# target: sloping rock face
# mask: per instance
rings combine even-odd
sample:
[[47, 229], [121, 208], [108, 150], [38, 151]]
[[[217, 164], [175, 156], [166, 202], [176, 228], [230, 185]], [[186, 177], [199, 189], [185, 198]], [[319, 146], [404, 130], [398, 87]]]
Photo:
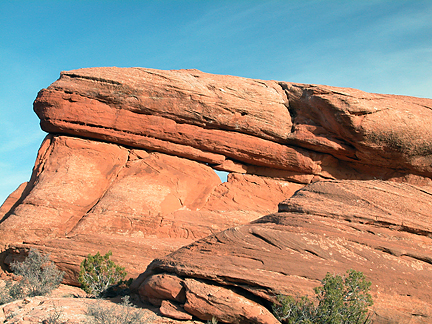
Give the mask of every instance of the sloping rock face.
[[[134, 283], [134, 288], [143, 299], [158, 305], [165, 299], [182, 306], [187, 311], [204, 320], [216, 316], [220, 321], [238, 323], [248, 322], [271, 323], [275, 320], [269, 316], [258, 319], [253, 312], [242, 314], [237, 310], [229, 311], [225, 306], [231, 295], [261, 306], [263, 315], [278, 294], [303, 295], [313, 295], [313, 289], [327, 273], [343, 274], [350, 268], [362, 271], [372, 283], [374, 323], [430, 323], [432, 319], [432, 190], [406, 184], [377, 181], [335, 181], [314, 183], [297, 192], [294, 196], [279, 205], [279, 213], [267, 215], [249, 224], [229, 229], [200, 240], [163, 258], [156, 259]], [[198, 291], [213, 292], [206, 295]], [[256, 313], [260, 308], [254, 307]]]
[[[294, 211], [280, 205], [280, 213], [249, 225], [239, 226], [278, 211], [278, 204], [306, 185], [317, 188], [316, 181], [381, 179], [427, 187], [431, 185], [432, 167], [432, 99], [366, 93], [353, 89], [258, 80], [208, 74], [195, 70], [164, 71], [140, 68], [91, 68], [65, 72], [49, 87], [40, 91], [34, 103], [34, 109], [41, 121], [41, 127], [49, 133], [40, 148], [31, 179], [14, 192], [0, 209], [0, 265], [4, 268], [33, 246], [48, 254], [66, 274], [66, 282], [75, 284], [80, 262], [89, 253], [113, 251], [113, 260], [125, 267], [131, 277], [139, 275], [153, 259], [162, 257], [199, 239], [212, 235], [195, 245], [200, 252], [189, 261], [189, 247], [171, 255], [178, 259], [185, 252], [184, 269], [195, 269], [210, 256], [215, 264], [200, 277], [186, 272], [179, 277], [182, 294], [169, 299], [158, 290], [146, 297], [173, 316], [195, 316], [206, 319], [211, 312], [224, 321], [274, 323], [274, 317], [267, 311], [276, 287], [287, 291], [308, 292], [334, 263], [332, 257], [340, 253], [336, 231], [359, 233], [384, 240], [385, 235], [407, 235], [407, 241], [401, 240], [401, 251], [414, 251], [410, 244], [427, 247], [429, 231], [423, 218], [412, 212], [395, 214], [396, 209], [391, 205], [388, 213], [378, 208], [379, 221], [360, 220], [364, 216], [347, 219], [347, 201], [335, 204], [333, 192], [324, 192], [318, 197], [328, 197], [333, 214], [311, 196], [305, 196], [299, 210]], [[321, 236], [327, 245], [328, 256], [323, 267], [318, 266], [324, 257], [307, 252], [313, 250], [300, 244], [293, 253], [312, 267], [300, 285], [292, 269], [285, 270], [285, 255], [278, 259], [269, 255], [266, 262], [255, 259], [245, 252], [278, 250], [276, 242], [260, 239], [268, 232], [280, 234], [283, 244], [294, 244], [307, 235]], [[182, 273], [176, 260], [171, 264], [154, 263], [148, 270], [153, 273], [168, 271], [170, 276]], [[375, 291], [387, 302], [409, 298], [398, 291], [395, 299], [387, 289]], [[413, 198], [426, 195], [427, 189], [405, 186]], [[406, 254], [394, 255], [386, 250], [388, 239], [379, 253], [386, 257], [403, 259]], [[232, 245], [223, 256], [213, 249], [213, 244]], [[213, 169], [229, 172], [228, 181], [222, 184]], [[213, 279], [207, 272], [219, 273], [223, 263], [231, 272]], [[249, 271], [262, 263], [269, 265], [265, 271], [248, 276]], [[227, 283], [232, 278], [244, 276], [244, 285]], [[226, 315], [229, 304], [238, 306], [236, 315]], [[216, 297], [211, 300], [204, 296], [208, 287]], [[139, 291], [156, 290], [153, 286], [143, 284]], [[291, 204], [312, 189], [298, 192]], [[207, 287], [207, 277], [221, 286]], [[292, 268], [306, 269], [306, 265], [292, 263]], [[214, 308], [223, 298], [226, 308]], [[390, 188], [381, 199], [389, 202]], [[333, 269], [345, 269], [348, 263], [341, 263]], [[210, 243], [208, 252], [198, 246]], [[245, 256], [239, 260], [236, 253], [243, 250]], [[366, 204], [365, 211], [380, 205]], [[427, 258], [420, 257], [419, 262], [429, 263]], [[359, 271], [367, 266], [363, 259]], [[384, 231], [375, 237], [370, 232]], [[421, 238], [426, 244], [415, 243]], [[409, 274], [407, 269], [394, 267]]]
[[[130, 276], [135, 276], [142, 272], [143, 265], [147, 264], [156, 257], [172, 252], [184, 245], [218, 231], [250, 221], [276, 208], [279, 201], [292, 194], [303, 185], [280, 180], [265, 179], [251, 175], [230, 175], [228, 182], [222, 184], [219, 178], [210, 167], [202, 163], [161, 153], [129, 148], [115, 144], [66, 136], [49, 135], [41, 146], [32, 178], [25, 188], [20, 188], [8, 202], [13, 208], [4, 216], [0, 225], [0, 243], [10, 249], [3, 255], [5, 264], [9, 264], [32, 247], [51, 254], [51, 258], [66, 272], [66, 282], [75, 284], [80, 262], [89, 253], [113, 251], [115, 261], [125, 266]], [[246, 192], [255, 193], [254, 198], [242, 201]]]

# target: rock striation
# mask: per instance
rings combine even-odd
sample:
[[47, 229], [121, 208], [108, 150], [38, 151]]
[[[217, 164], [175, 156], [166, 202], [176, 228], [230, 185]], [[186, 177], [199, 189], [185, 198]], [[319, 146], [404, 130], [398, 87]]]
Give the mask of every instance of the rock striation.
[[[308, 293], [328, 271], [342, 273], [350, 267], [365, 272], [378, 287], [374, 288], [377, 318], [393, 322], [396, 315], [408, 320], [430, 320], [429, 294], [419, 291], [430, 282], [430, 189], [432, 185], [432, 99], [368, 93], [354, 89], [261, 80], [209, 74], [194, 70], [165, 71], [152, 69], [111, 67], [82, 69], [62, 72], [59, 79], [38, 93], [33, 109], [40, 118], [42, 129], [49, 133], [41, 145], [31, 179], [16, 190], [0, 208], [0, 265], [5, 269], [33, 246], [48, 254], [66, 274], [65, 283], [75, 284], [80, 262], [89, 253], [113, 251], [113, 260], [125, 267], [131, 277], [136, 277], [151, 263], [133, 286], [142, 299], [157, 305], [163, 314], [180, 319], [216, 317], [225, 322], [276, 323], [269, 309], [276, 293]], [[213, 170], [228, 171], [227, 182], [222, 183]], [[408, 310], [412, 302], [420, 305], [418, 310]]]
[[[168, 300], [201, 319], [207, 320], [214, 316], [223, 322], [234, 323], [252, 322], [257, 323], [278, 323], [266, 310], [275, 300], [276, 294], [303, 295], [313, 295], [313, 289], [327, 273], [343, 274], [350, 268], [363, 272], [372, 283], [374, 323], [429, 323], [432, 319], [432, 220], [432, 190], [395, 182], [346, 180], [342, 181], [318, 182], [307, 186], [279, 205], [279, 212], [265, 216], [251, 223], [226, 230], [197, 241], [171, 254], [153, 261], [147, 269], [134, 283], [133, 287], [143, 299], [157, 305]], [[233, 307], [229, 309], [226, 304], [249, 304], [261, 305], [250, 308], [243, 307], [244, 314]]]
[[347, 179], [366, 178], [395, 179], [421, 182], [432, 175], [431, 156], [432, 129], [423, 121], [432, 119], [432, 100], [403, 96], [373, 94], [354, 89], [259, 80], [209, 74], [194, 70], [163, 71], [139, 68], [88, 68], [61, 73], [60, 79], [39, 93], [33, 106], [41, 121], [41, 126], [45, 131], [89, 138], [166, 153], [214, 165], [224, 170], [226, 164], [244, 164], [245, 173], [251, 166], [261, 168], [255, 174], [270, 172], [266, 168], [282, 170], [281, 176], [290, 179], [299, 173], [303, 175], [302, 182], [310, 182], [313, 177], [329, 179]]
[[[142, 267], [158, 256], [164, 255], [209, 234], [250, 221], [276, 208], [278, 202], [291, 195], [303, 185], [280, 180], [266, 179], [251, 175], [230, 175], [228, 181], [223, 184], [212, 168], [202, 163], [161, 153], [129, 148], [115, 144], [59, 135], [48, 135], [40, 149], [31, 179], [19, 198], [9, 199], [8, 204], [15, 206], [3, 217], [0, 227], [0, 243], [10, 248], [4, 255], [3, 263], [10, 264], [18, 256], [33, 247], [52, 255], [52, 259], [66, 272], [66, 282], [75, 284], [80, 261], [90, 253], [113, 251], [115, 261], [126, 266], [129, 274], [134, 276], [142, 272]], [[243, 201], [247, 192], [257, 194]]]

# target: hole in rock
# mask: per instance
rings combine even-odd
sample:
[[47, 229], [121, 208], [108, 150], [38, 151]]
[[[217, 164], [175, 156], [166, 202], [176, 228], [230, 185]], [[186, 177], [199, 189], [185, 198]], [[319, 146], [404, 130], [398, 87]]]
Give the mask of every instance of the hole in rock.
[[227, 182], [227, 177], [229, 172], [224, 171], [214, 170], [219, 177], [221, 179], [222, 183]]

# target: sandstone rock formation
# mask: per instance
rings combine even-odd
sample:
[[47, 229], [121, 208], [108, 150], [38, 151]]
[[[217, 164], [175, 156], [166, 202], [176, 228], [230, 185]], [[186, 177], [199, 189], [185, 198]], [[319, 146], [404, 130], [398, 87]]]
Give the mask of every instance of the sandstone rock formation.
[[[309, 183], [313, 176], [329, 179], [376, 178], [388, 179], [409, 177], [418, 181], [432, 175], [431, 158], [432, 129], [423, 121], [432, 119], [432, 100], [402, 96], [372, 94], [353, 89], [246, 79], [238, 77], [213, 75], [194, 70], [164, 71], [139, 68], [92, 68], [63, 72], [59, 80], [40, 92], [33, 106], [41, 121], [41, 126], [46, 131], [90, 138], [172, 154], [222, 167], [227, 160], [252, 166], [284, 170], [311, 176], [302, 180]], [[290, 178], [290, 172], [281, 175]]]
[[[355, 231], [363, 237], [375, 237], [382, 245], [382, 258], [405, 258], [405, 252], [388, 252], [390, 241], [383, 238], [400, 235], [408, 237], [397, 251], [414, 251], [418, 245], [427, 250], [429, 231], [425, 215], [430, 215], [428, 210], [397, 214], [391, 205], [381, 209], [379, 202], [367, 203], [363, 211], [378, 209], [366, 217], [347, 213], [354, 207], [334, 200], [335, 184], [316, 184], [317, 181], [382, 179], [422, 186], [424, 191], [408, 185], [386, 184], [402, 190], [416, 199], [428, 192], [432, 175], [432, 100], [402, 96], [373, 94], [353, 89], [258, 80], [209, 74], [194, 70], [164, 71], [140, 68], [90, 68], [65, 72], [49, 87], [40, 91], [34, 103], [34, 109], [41, 121], [41, 128], [49, 133], [40, 148], [31, 179], [10, 196], [0, 209], [0, 265], [4, 268], [33, 246], [48, 254], [66, 274], [66, 283], [75, 284], [79, 263], [89, 253], [113, 251], [113, 260], [124, 266], [132, 278], [142, 273], [149, 263], [209, 235], [213, 235], [152, 264], [144, 277], [155, 279], [158, 271], [175, 281], [180, 280], [181, 296], [169, 297], [163, 294], [167, 281], [162, 279], [155, 289], [139, 281], [142, 296], [157, 304], [166, 315], [188, 318], [192, 315], [207, 319], [212, 313], [227, 321], [253, 321], [273, 323], [275, 318], [267, 311], [276, 287], [291, 292], [308, 292], [329, 269], [342, 270], [346, 268], [339, 246], [338, 231]], [[295, 267], [285, 268], [284, 253], [279, 260], [273, 256], [279, 244], [288, 245], [295, 255], [291, 261], [306, 269], [299, 285]], [[222, 308], [215, 308], [212, 301], [201, 296], [203, 289], [210, 289], [219, 302], [222, 297], [240, 307], [234, 316]], [[312, 252], [313, 238], [303, 244], [295, 243], [309, 235], [322, 238], [328, 252]], [[306, 185], [311, 187], [298, 193], [289, 203], [289, 210], [281, 203], [279, 212], [248, 225], [240, 226], [278, 211], [278, 204]], [[374, 292], [387, 302], [408, 298], [397, 290], [396, 299], [384, 288]], [[341, 182], [342, 197], [351, 197], [352, 185], [367, 191], [358, 182]], [[210, 257], [215, 259], [214, 267], [200, 275], [193, 274]], [[228, 181], [222, 184], [213, 170], [229, 171]], [[323, 190], [319, 197], [326, 200], [333, 212], [311, 195], [315, 190]], [[265, 261], [251, 258], [255, 250], [268, 252]], [[278, 235], [288, 243], [275, 243], [273, 238], [265, 239], [268, 231]], [[198, 249], [192, 262], [182, 259], [195, 245]], [[231, 246], [226, 255], [219, 255], [213, 246]], [[423, 297], [409, 293], [427, 306], [419, 314], [429, 314], [429, 306]], [[393, 192], [386, 186], [381, 200], [390, 201]], [[264, 270], [251, 274], [247, 270], [255, 269], [262, 261], [267, 265]], [[369, 261], [357, 257], [360, 270], [368, 266]], [[221, 287], [206, 286], [206, 277]], [[239, 259], [236, 250], [240, 245], [245, 257]], [[183, 268], [192, 271], [176, 279]], [[200, 244], [210, 244], [206, 253]], [[427, 256], [417, 262], [430, 263]], [[411, 314], [403, 306], [400, 314]], [[371, 221], [372, 214], [381, 220]], [[293, 234], [296, 227], [302, 234]], [[398, 282], [406, 277], [395, 277]]]
[[[121, 305], [117, 306], [121, 301], [118, 297], [111, 300], [107, 300], [86, 298], [86, 293], [80, 289], [75, 287], [60, 285], [60, 287], [54, 290], [50, 295], [46, 296], [29, 297], [6, 304], [0, 306], [0, 323], [30, 324], [39, 323], [57, 323], [80, 324], [91, 322], [93, 318], [88, 314], [89, 308], [95, 308], [107, 314], [112, 309], [122, 309]], [[164, 317], [157, 313], [156, 309], [147, 308], [140, 310], [143, 322], [150, 324], [197, 324], [203, 322], [191, 321], [177, 321]], [[3, 283], [0, 279], [0, 289]], [[137, 306], [144, 306], [137, 303]]]
[[[204, 320], [216, 315], [222, 322], [237, 323], [247, 322], [268, 323], [276, 322], [265, 311], [275, 300], [276, 294], [313, 295], [313, 289], [327, 273], [343, 274], [350, 268], [363, 272], [372, 283], [372, 291], [374, 299], [374, 323], [429, 323], [432, 318], [432, 190], [406, 184], [376, 181], [342, 181], [318, 182], [307, 186], [279, 205], [279, 213], [267, 215], [249, 224], [229, 229], [197, 241], [163, 258], [156, 259], [134, 283], [134, 288], [143, 299], [159, 306], [165, 299], [180, 306], [188, 312]], [[230, 310], [227, 304], [239, 305], [244, 304], [261, 304], [250, 309], [243, 307], [244, 314], [234, 307]], [[260, 313], [262, 317], [258, 319], [256, 312]]]
[[[221, 184], [219, 178], [209, 166], [186, 159], [155, 152], [149, 153], [143, 150], [128, 148], [114, 144], [65, 136], [49, 135], [41, 146], [32, 178], [24, 191], [28, 192], [11, 211], [4, 216], [0, 228], [0, 241], [3, 245], [12, 244], [3, 261], [8, 264], [32, 246], [52, 255], [52, 259], [66, 272], [66, 282], [76, 283], [76, 275], [81, 261], [87, 254], [112, 250], [115, 261], [127, 267], [130, 276], [135, 276], [142, 272], [142, 267], [158, 256], [164, 255], [209, 234], [250, 221], [276, 208], [277, 203], [297, 190], [301, 185], [280, 180], [264, 179], [250, 175], [232, 175], [227, 183]], [[257, 192], [253, 199], [242, 201], [246, 192]]]

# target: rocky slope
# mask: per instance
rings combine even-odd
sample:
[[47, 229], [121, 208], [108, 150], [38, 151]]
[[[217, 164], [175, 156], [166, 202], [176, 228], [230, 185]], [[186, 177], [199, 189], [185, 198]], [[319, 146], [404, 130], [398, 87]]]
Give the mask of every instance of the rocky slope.
[[[277, 323], [267, 309], [275, 300], [276, 294], [303, 295], [313, 295], [313, 287], [319, 286], [319, 282], [329, 271], [333, 274], [343, 274], [349, 269], [361, 270], [372, 283], [372, 292], [374, 299], [374, 323], [428, 323], [432, 321], [432, 190], [406, 184], [376, 181], [335, 181], [314, 183], [297, 192], [294, 196], [280, 204], [278, 213], [265, 216], [249, 224], [229, 229], [197, 241], [163, 258], [156, 259], [134, 283], [134, 290], [138, 292], [142, 299], [159, 306], [164, 299], [176, 303], [192, 314], [202, 319], [211, 319], [212, 314], [225, 322], [242, 322]], [[241, 305], [255, 305], [249, 309]]]
[[[113, 260], [126, 267], [131, 277], [139, 276], [153, 259], [160, 258], [200, 239], [208, 237], [170, 255], [176, 259], [191, 247], [206, 243], [210, 252], [194, 255], [194, 261], [180, 266], [173, 260], [171, 269], [155, 261], [146, 273], [152, 279], [159, 271], [199, 297], [199, 291], [212, 290], [215, 282], [224, 287], [223, 292], [241, 308], [235, 312], [246, 318], [259, 317], [261, 322], [274, 321], [267, 311], [279, 279], [280, 262], [300, 265], [303, 259], [313, 267], [304, 274], [304, 285], [297, 285], [295, 267], [283, 268], [280, 284], [290, 283], [283, 290], [300, 292], [309, 291], [326, 272], [344, 270], [349, 265], [327, 256], [326, 263], [308, 247], [294, 249], [290, 244], [288, 228], [297, 227], [302, 232], [325, 237], [328, 254], [336, 257], [340, 247], [332, 240], [341, 240], [334, 232], [340, 226], [343, 233], [361, 225], [356, 231], [366, 237], [378, 228], [401, 243], [399, 250], [414, 251], [429, 244], [428, 209], [417, 210], [411, 203], [406, 213], [397, 213], [393, 205], [381, 207], [382, 201], [398, 203], [391, 195], [398, 191], [402, 202], [405, 194], [419, 201], [418, 206], [427, 206], [428, 187], [432, 185], [432, 129], [432, 100], [402, 96], [373, 94], [353, 89], [258, 80], [209, 74], [194, 70], [165, 71], [139, 68], [90, 68], [65, 72], [49, 87], [40, 91], [34, 103], [34, 109], [41, 121], [41, 127], [49, 133], [40, 148], [31, 179], [16, 190], [0, 208], [0, 264], [5, 270], [10, 262], [23, 257], [31, 246], [50, 253], [53, 260], [66, 274], [66, 283], [75, 284], [79, 263], [89, 253], [113, 251]], [[263, 260], [250, 261], [251, 254], [241, 260], [229, 255], [238, 249], [243, 236], [258, 239], [262, 234], [247, 233], [275, 227], [299, 259], [288, 260], [268, 256], [266, 270], [269, 277], [253, 283], [240, 276], [241, 262], [247, 262], [246, 271]], [[210, 286], [192, 271], [177, 280], [171, 273], [180, 273], [179, 266], [193, 269], [209, 259], [215, 262], [214, 274], [231, 264], [235, 282], [245, 280], [244, 287], [233, 289], [233, 284], [211, 277]], [[380, 201], [357, 198], [364, 203], [363, 217], [348, 213], [354, 207], [345, 199], [351, 199], [354, 186], [367, 193], [371, 184], [364, 182], [365, 188], [354, 180], [371, 181], [375, 179], [403, 183], [399, 186], [382, 182], [384, 189], [373, 193]], [[218, 315], [227, 311], [211, 307], [199, 314], [191, 299], [179, 300], [142, 294], [143, 299], [149, 298], [168, 313], [179, 307], [196, 316], [206, 318], [213, 312]], [[220, 261], [213, 247], [223, 243], [230, 247]], [[213, 170], [229, 171], [228, 181], [222, 184]], [[407, 257], [387, 251], [389, 242], [383, 241], [381, 252], [383, 256]], [[263, 240], [255, 242], [259, 251], [276, 244]], [[355, 264], [361, 271], [369, 266], [369, 259], [365, 258]], [[390, 303], [390, 293], [384, 289], [378, 297]], [[277, 205], [307, 185], [288, 204]], [[313, 222], [297, 225], [299, 214], [303, 220], [313, 217]], [[340, 192], [345, 201], [334, 200], [334, 192]], [[403, 306], [399, 312], [411, 318], [411, 313]], [[430, 256], [423, 256], [417, 261], [429, 264]], [[426, 304], [422, 296], [410, 293], [412, 297]], [[393, 301], [406, 297], [398, 290]], [[409, 236], [406, 240], [398, 239], [402, 232]], [[406, 279], [395, 276], [395, 283]], [[428, 303], [423, 313], [429, 316]], [[371, 221], [372, 214], [381, 220]], [[147, 290], [140, 284], [135, 289]], [[239, 320], [232, 316], [225, 321]], [[316, 197], [311, 193], [323, 191]], [[261, 278], [254, 272], [254, 280]], [[251, 315], [258, 308], [259, 314]]]
[[[143, 309], [143, 304], [138, 301], [129, 301], [135, 308], [125, 308], [121, 305], [123, 302], [120, 297], [108, 299], [99, 299], [89, 298], [85, 292], [78, 288], [64, 285], [61, 285], [46, 296], [29, 297], [11, 302], [0, 306], [0, 323], [13, 324], [56, 323], [79, 324], [94, 323], [94, 318], [89, 311], [94, 310], [107, 315], [120, 311], [129, 312], [130, 318], [138, 309], [143, 323], [166, 324], [200, 324], [203, 322], [189, 320], [178, 321], [164, 317], [153, 307], [147, 307]], [[3, 283], [0, 278], [0, 289]]]

